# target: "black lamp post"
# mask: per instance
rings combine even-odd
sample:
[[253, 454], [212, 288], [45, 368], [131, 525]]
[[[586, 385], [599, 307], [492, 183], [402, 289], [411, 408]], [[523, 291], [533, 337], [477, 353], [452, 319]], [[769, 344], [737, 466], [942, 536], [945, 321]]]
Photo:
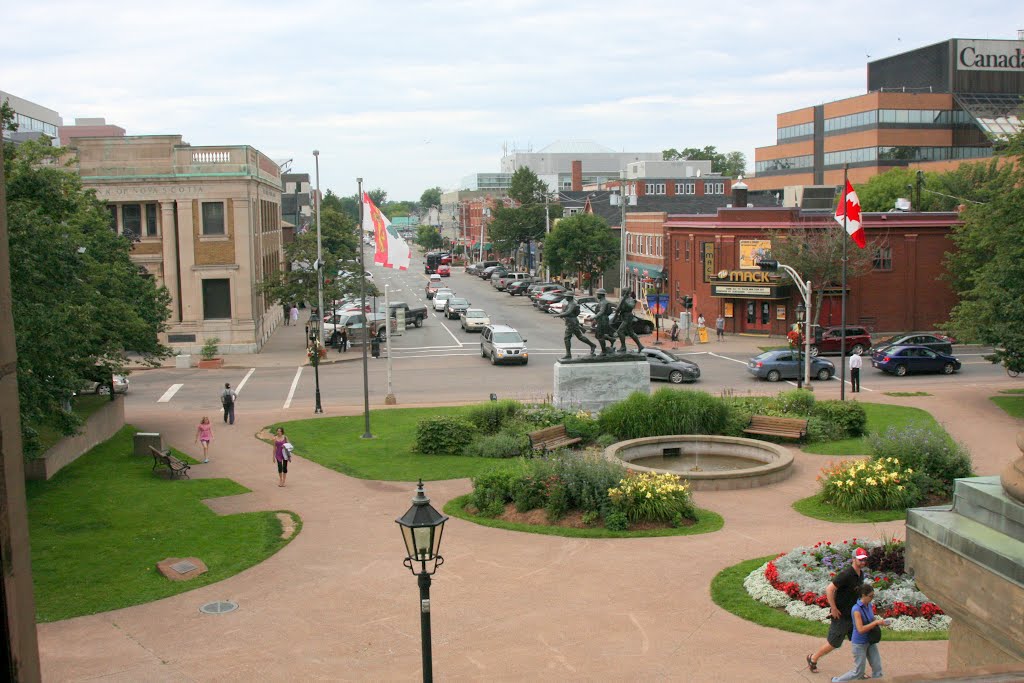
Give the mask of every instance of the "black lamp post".
[[443, 562], [443, 557], [439, 553], [444, 524], [449, 518], [434, 510], [425, 494], [422, 479], [417, 486], [416, 496], [412, 500], [412, 507], [401, 517], [395, 520], [400, 525], [407, 554], [403, 564], [417, 577], [420, 593], [421, 639], [423, 680], [427, 683], [432, 682], [432, 667], [429, 588], [431, 583], [431, 576]]
[[[801, 346], [799, 343], [800, 340], [798, 335], [798, 340], [797, 351], [799, 367], [798, 366], [797, 388], [801, 389], [803, 385], [803, 370], [804, 362], [803, 362]], [[798, 303], [795, 309], [795, 314], [797, 322], [797, 330], [800, 331], [801, 327], [800, 327], [804, 320], [806, 312], [806, 306], [802, 303]]]

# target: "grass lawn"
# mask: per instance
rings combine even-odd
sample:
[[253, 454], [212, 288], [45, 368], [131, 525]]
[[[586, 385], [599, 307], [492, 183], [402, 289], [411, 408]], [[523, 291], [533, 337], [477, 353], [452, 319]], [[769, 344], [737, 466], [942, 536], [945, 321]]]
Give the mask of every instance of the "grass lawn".
[[1009, 394], [1013, 395], [1020, 394], [1024, 394], [1024, 389], [1009, 389], [1005, 390], [1000, 390], [999, 394]]
[[[860, 405], [864, 407], [867, 417], [867, 432], [872, 433], [883, 433], [891, 427], [898, 428], [912, 426], [937, 429], [944, 431], [930, 413], [918, 408], [864, 402]], [[870, 448], [866, 437], [856, 437], [837, 441], [809, 444], [803, 447], [804, 452], [814, 454], [842, 456], [870, 454]]]
[[820, 493], [815, 495], [795, 501], [792, 505], [793, 509], [805, 516], [830, 522], [841, 523], [863, 523], [882, 522], [906, 519], [906, 510], [894, 510], [851, 512], [842, 511], [822, 501]]
[[414, 408], [371, 411], [371, 431], [375, 437], [371, 440], [361, 439], [365, 428], [363, 415], [277, 423], [267, 428], [272, 432], [282, 426], [298, 454], [326, 467], [356, 478], [393, 481], [438, 480], [471, 477], [502, 464], [503, 460], [455, 455], [426, 455], [413, 452], [417, 424], [420, 419], [442, 413], [453, 415], [465, 411], [464, 407]]
[[540, 534], [584, 538], [627, 538], [693, 535], [717, 531], [725, 524], [721, 516], [709, 510], [697, 509], [699, 521], [694, 525], [687, 527], [631, 531], [612, 531], [603, 527], [587, 528], [575, 528], [507, 522], [503, 520], [478, 516], [466, 511], [465, 507], [469, 502], [471, 496], [467, 494], [451, 500], [444, 507], [445, 514], [489, 527]]
[[[743, 587], [743, 581], [751, 572], [776, 556], [772, 555], [766, 557], [751, 559], [725, 569], [715, 576], [711, 583], [711, 597], [716, 604], [731, 613], [744, 619], [768, 627], [813, 636], [824, 639], [828, 630], [828, 625], [791, 616], [781, 609], [771, 607], [753, 599]], [[885, 630], [882, 641], [948, 640], [948, 631], [910, 632], [900, 632]]]
[[[71, 400], [72, 412], [78, 416], [84, 421], [102, 407], [110, 402], [110, 396], [88, 394], [76, 396]], [[43, 423], [35, 426], [37, 431], [40, 448], [39, 454], [44, 453], [64, 437], [51, 423]], [[118, 396], [117, 400], [124, 400], [122, 396]]]
[[1019, 419], [1024, 418], [1024, 393], [1017, 393], [1018, 390], [1009, 390], [1001, 392], [1003, 394], [1009, 394], [1013, 391], [1013, 395], [1000, 395], [990, 397], [990, 400], [994, 403], [1010, 416]]
[[911, 397], [928, 396], [932, 396], [932, 394], [923, 391], [907, 392], [893, 391], [895, 392], [884, 392], [885, 395], [895, 397]]
[[[201, 499], [240, 494], [249, 490], [228, 479], [170, 480], [152, 474], [152, 458], [132, 456], [134, 427], [126, 426], [108, 441], [101, 443], [48, 481], [26, 481], [37, 621], [49, 622], [153, 601], [225, 579], [266, 559], [288, 543], [280, 538], [281, 524], [273, 511], [218, 516], [202, 503]], [[210, 571], [188, 582], [172, 582], [160, 575], [154, 565], [167, 557], [198, 557], [206, 563]]]

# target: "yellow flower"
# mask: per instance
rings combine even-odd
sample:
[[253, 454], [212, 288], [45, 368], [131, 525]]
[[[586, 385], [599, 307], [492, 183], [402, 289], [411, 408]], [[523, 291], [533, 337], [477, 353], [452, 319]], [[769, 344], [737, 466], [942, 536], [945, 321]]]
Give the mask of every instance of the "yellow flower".
[[899, 485], [897, 489], [901, 491], [904, 490], [904, 486], [903, 485]]
[[854, 481], [851, 479], [849, 479], [846, 481], [847, 485], [852, 487], [854, 485]]

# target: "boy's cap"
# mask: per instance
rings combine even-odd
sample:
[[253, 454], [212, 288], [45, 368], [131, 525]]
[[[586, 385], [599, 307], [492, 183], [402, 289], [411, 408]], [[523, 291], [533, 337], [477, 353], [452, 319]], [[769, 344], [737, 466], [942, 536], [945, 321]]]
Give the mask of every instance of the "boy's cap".
[[868, 559], [869, 555], [868, 555], [867, 551], [859, 547], [854, 550], [854, 557], [859, 560], [863, 560]]

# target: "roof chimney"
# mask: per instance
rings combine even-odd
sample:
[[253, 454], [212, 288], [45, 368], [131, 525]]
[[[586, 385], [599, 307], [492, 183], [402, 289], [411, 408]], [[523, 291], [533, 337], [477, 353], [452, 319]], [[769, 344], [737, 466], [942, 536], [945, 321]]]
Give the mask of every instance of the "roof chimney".
[[747, 207], [748, 201], [748, 187], [743, 181], [741, 176], [739, 176], [736, 182], [732, 184], [732, 189], [733, 207]]
[[571, 168], [571, 191], [582, 191], [582, 160], [573, 160]]

